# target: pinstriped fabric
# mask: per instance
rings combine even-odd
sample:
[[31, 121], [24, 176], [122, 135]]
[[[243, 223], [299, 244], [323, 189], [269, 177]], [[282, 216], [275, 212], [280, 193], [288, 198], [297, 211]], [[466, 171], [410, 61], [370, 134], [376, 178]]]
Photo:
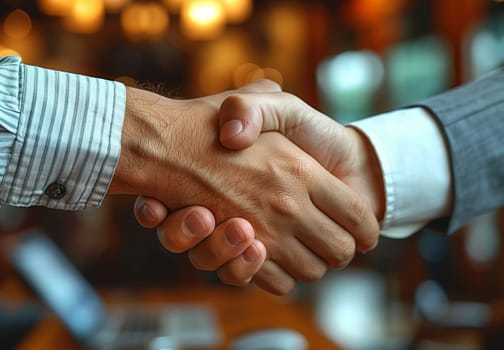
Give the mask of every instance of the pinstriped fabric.
[[425, 100], [421, 104], [432, 112], [437, 119], [444, 133], [450, 150], [451, 160], [451, 167], [453, 178], [454, 204], [451, 216], [448, 221], [439, 222], [437, 226], [452, 232], [459, 228], [470, 219], [504, 205], [504, 146], [503, 142], [504, 130], [504, 68], [500, 68], [470, 83]]
[[[19, 78], [25, 83], [21, 85], [21, 105], [18, 125], [9, 163], [6, 168], [3, 183], [0, 189], [0, 198], [3, 203], [18, 206], [27, 206], [40, 205], [60, 209], [80, 209], [100, 205], [106, 193], [114, 172], [120, 153], [120, 141], [125, 105], [125, 87], [119, 83], [20, 64]], [[66, 195], [61, 199], [52, 199], [43, 193], [51, 183], [59, 183], [66, 187]], [[2, 107], [0, 114], [5, 113]]]
[[7, 57], [0, 57], [0, 145], [0, 184], [2, 183], [6, 167], [11, 156], [11, 151], [15, 138], [18, 126], [20, 106], [19, 105], [19, 65], [20, 61], [19, 57], [5, 56]]

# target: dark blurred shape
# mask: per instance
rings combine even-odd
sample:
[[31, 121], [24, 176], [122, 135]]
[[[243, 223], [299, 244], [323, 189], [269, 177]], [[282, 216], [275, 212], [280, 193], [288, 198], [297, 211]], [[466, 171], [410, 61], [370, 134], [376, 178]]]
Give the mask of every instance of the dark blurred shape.
[[31, 329], [37, 324], [44, 314], [43, 309], [40, 304], [29, 302], [14, 306], [6, 303], [0, 298], [0, 340], [1, 348], [7, 350], [16, 348], [15, 347]]

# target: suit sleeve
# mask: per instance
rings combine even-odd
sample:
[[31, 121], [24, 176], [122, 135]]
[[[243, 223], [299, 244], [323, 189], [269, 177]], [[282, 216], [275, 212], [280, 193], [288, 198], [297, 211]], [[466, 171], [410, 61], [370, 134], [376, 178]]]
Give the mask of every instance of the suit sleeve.
[[423, 101], [419, 105], [429, 110], [437, 120], [446, 140], [449, 150], [454, 198], [452, 212], [448, 220], [438, 221], [433, 224], [444, 231], [453, 232], [474, 217], [504, 205], [504, 69], [500, 68], [478, 80]]

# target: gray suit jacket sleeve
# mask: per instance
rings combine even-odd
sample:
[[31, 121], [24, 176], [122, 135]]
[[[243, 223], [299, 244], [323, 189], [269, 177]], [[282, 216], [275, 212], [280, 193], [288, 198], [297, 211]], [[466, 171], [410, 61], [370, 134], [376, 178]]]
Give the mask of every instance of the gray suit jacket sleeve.
[[437, 227], [449, 232], [452, 232], [474, 217], [486, 212], [504, 205], [504, 68], [500, 68], [476, 81], [423, 101], [419, 105], [428, 109], [436, 118], [445, 136], [451, 159], [451, 166], [454, 190], [454, 204], [451, 216], [446, 220], [435, 223]]

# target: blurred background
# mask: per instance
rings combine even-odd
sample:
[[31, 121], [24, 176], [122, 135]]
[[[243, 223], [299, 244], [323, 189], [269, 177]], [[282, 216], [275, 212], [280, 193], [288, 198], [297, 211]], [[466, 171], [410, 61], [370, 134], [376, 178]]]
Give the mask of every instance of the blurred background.
[[[175, 98], [198, 97], [238, 87], [261, 78], [272, 79], [339, 122], [345, 123], [412, 103], [475, 78], [497, 67], [504, 59], [504, 1], [481, 0], [136, 0], [2, 0], [0, 6], [0, 55], [20, 55], [25, 63], [116, 80], [130, 86], [149, 87]], [[382, 239], [377, 249], [369, 254], [357, 256], [346, 270], [329, 273], [322, 281], [311, 285], [300, 285], [289, 298], [307, 308], [323, 334], [346, 349], [491, 349], [504, 347], [504, 308], [504, 256], [502, 238], [504, 231], [504, 211], [500, 210], [477, 219], [450, 237], [426, 230], [404, 240]], [[41, 227], [54, 239], [86, 277], [98, 288], [123, 287], [131, 290], [153, 286], [167, 287], [219, 285], [216, 275], [193, 270], [185, 255], [173, 255], [161, 249], [154, 231], [139, 228], [132, 214], [133, 197], [108, 198], [103, 208], [74, 213], [38, 208], [19, 209], [0, 207], [0, 232], [5, 236], [30, 226]], [[7, 263], [0, 265], [0, 298], [8, 305], [13, 295], [31, 295]]]

